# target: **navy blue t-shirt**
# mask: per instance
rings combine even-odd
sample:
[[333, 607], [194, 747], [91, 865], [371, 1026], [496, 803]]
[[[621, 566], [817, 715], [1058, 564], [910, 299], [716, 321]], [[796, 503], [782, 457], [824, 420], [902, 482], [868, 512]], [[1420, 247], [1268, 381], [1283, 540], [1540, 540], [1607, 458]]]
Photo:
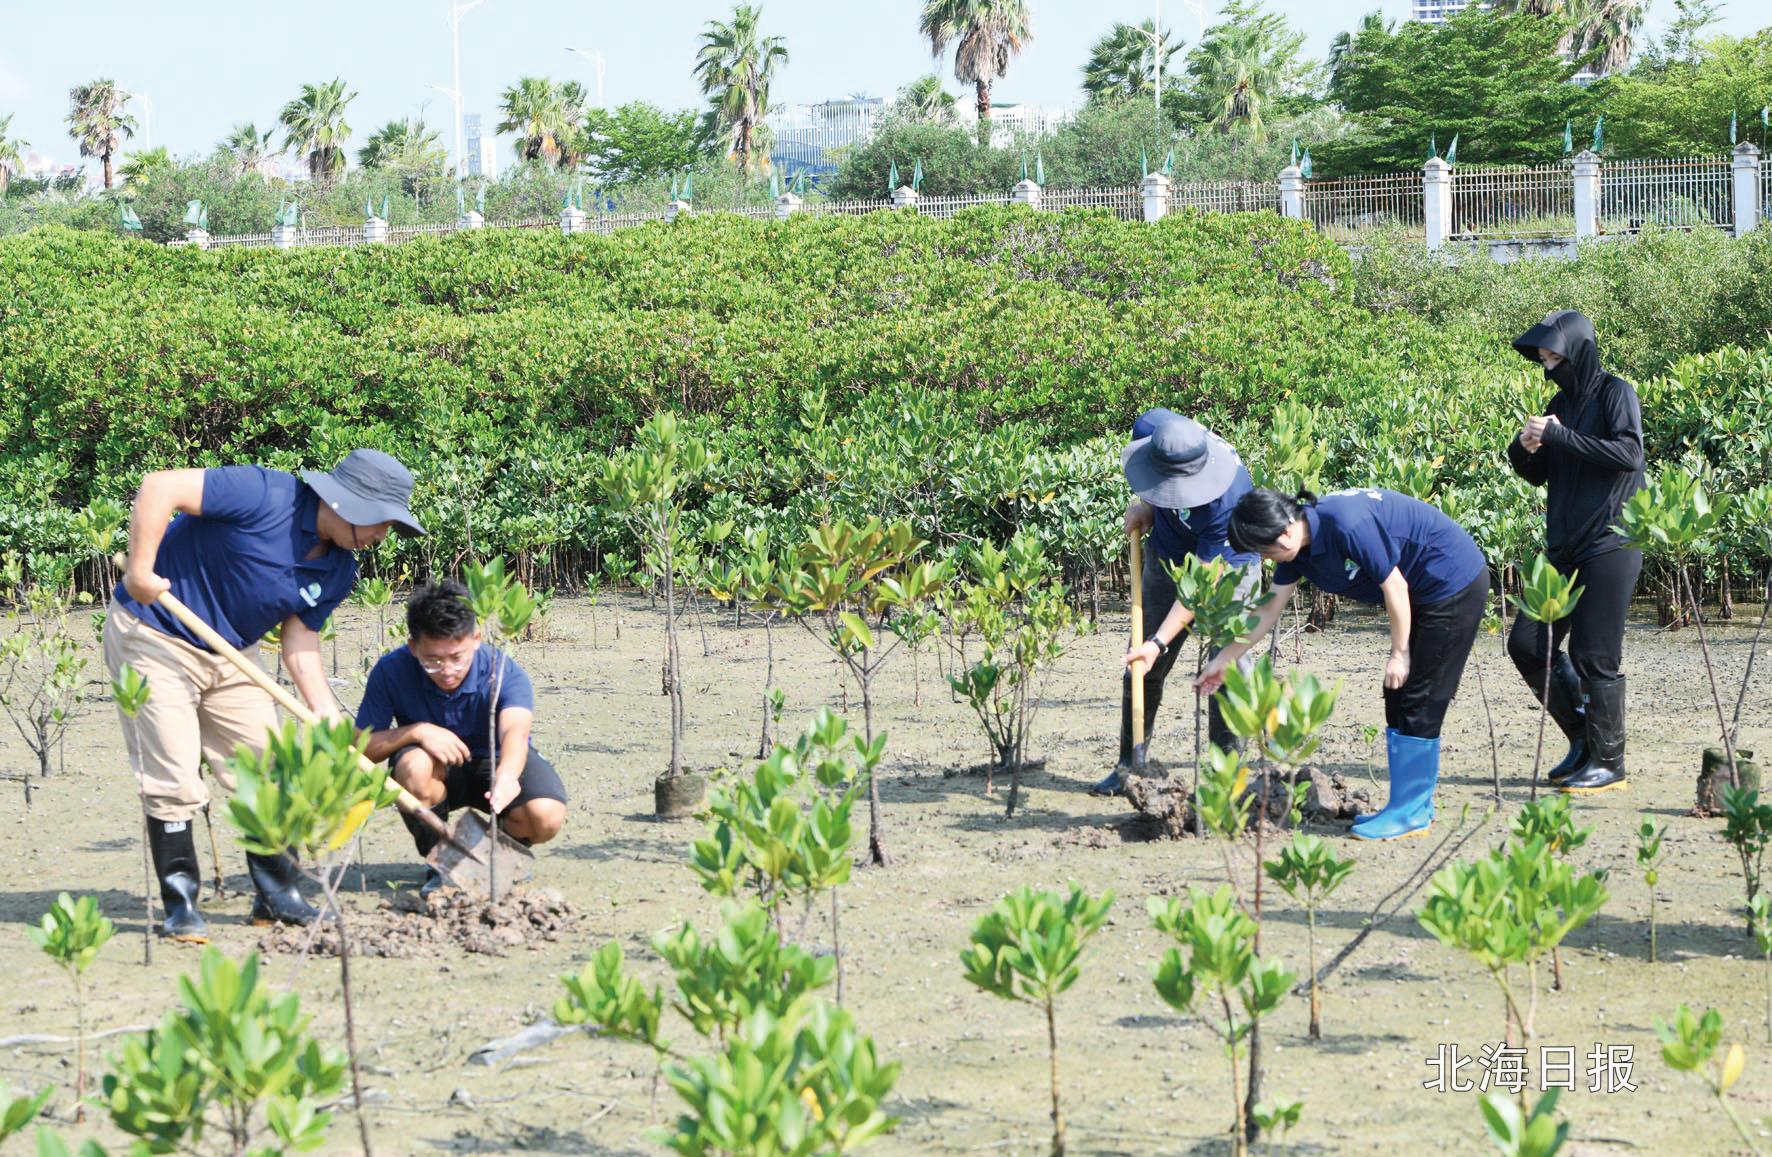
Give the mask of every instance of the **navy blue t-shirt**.
[[[1154, 507], [1153, 526], [1148, 540], [1151, 551], [1161, 559], [1177, 563], [1191, 553], [1205, 563], [1223, 558], [1236, 567], [1258, 564], [1258, 555], [1235, 552], [1228, 543], [1228, 529], [1232, 513], [1239, 499], [1254, 486], [1246, 468], [1240, 464], [1231, 484], [1223, 495], [1211, 502], [1185, 510]], [[1134, 440], [1150, 436], [1153, 430], [1142, 416], [1134, 424], [1132, 435]]]
[[[253, 466], [228, 466], [204, 470], [201, 516], [178, 515], [170, 524], [158, 550], [153, 570], [171, 583], [171, 593], [233, 646], [246, 648], [292, 615], [317, 632], [352, 589], [358, 573], [354, 552], [329, 544], [313, 559], [306, 557], [322, 540], [317, 533], [318, 495], [293, 474]], [[114, 593], [115, 603], [157, 631], [207, 650], [193, 634], [159, 606], [142, 606], [120, 582]]]
[[[489, 710], [492, 678], [492, 647], [481, 646], [476, 652], [467, 675], [454, 692], [445, 692], [426, 674], [409, 648], [404, 646], [386, 653], [371, 670], [355, 722], [360, 730], [375, 731], [422, 722], [442, 726], [466, 743], [474, 760], [490, 756]], [[505, 656], [498, 704], [500, 712], [507, 708], [535, 709], [532, 681], [512, 658]]]
[[1384, 602], [1380, 584], [1394, 569], [1402, 571], [1413, 604], [1428, 605], [1454, 597], [1487, 571], [1483, 553], [1468, 533], [1451, 518], [1425, 502], [1388, 490], [1355, 490], [1326, 495], [1303, 513], [1311, 535], [1310, 545], [1293, 561], [1276, 565], [1274, 584], [1290, 585], [1305, 577], [1324, 592], [1379, 606]]

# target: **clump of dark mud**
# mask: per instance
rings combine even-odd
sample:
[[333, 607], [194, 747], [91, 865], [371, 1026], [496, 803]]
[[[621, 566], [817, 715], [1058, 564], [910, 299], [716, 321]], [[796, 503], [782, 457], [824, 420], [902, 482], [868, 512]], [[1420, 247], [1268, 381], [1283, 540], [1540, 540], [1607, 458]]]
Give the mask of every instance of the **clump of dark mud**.
[[[1179, 771], [1173, 775], [1160, 763], [1153, 760], [1146, 764], [1145, 773], [1126, 776], [1124, 793], [1136, 813], [1124, 821], [1068, 833], [1062, 840], [1102, 849], [1126, 842], [1187, 838], [1195, 833], [1196, 824], [1191, 794], [1192, 780]], [[1352, 820], [1375, 809], [1366, 787], [1333, 772], [1307, 766], [1297, 774], [1297, 782], [1307, 788], [1302, 811], [1304, 821], [1317, 823]], [[1252, 777], [1242, 797], [1253, 802], [1250, 820], [1256, 823], [1265, 795], [1267, 824], [1271, 828], [1291, 827], [1287, 777], [1271, 773]]]
[[[452, 887], [423, 898], [412, 892], [383, 900], [373, 912], [349, 914], [349, 931], [352, 955], [400, 959], [433, 958], [464, 952], [505, 957], [518, 948], [535, 951], [575, 930], [584, 915], [555, 890], [515, 888], [496, 904], [487, 904], [485, 897]], [[267, 954], [301, 954], [304, 950], [320, 955], [337, 955], [339, 942], [337, 929], [329, 925], [314, 929], [275, 925], [259, 940], [258, 949]]]

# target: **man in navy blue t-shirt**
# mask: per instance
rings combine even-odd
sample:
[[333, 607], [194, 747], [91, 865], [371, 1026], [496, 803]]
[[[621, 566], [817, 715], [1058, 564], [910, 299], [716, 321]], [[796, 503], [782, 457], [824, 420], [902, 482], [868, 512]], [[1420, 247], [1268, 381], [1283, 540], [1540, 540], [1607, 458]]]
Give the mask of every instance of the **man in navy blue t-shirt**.
[[[376, 450], [355, 450], [332, 471], [295, 474], [245, 465], [152, 472], [144, 477], [130, 517], [128, 561], [103, 628], [103, 653], [113, 680], [126, 665], [147, 678], [149, 701], [124, 727], [147, 821], [150, 850], [165, 906], [162, 935], [202, 943], [208, 928], [197, 907], [201, 879], [190, 824], [210, 803], [200, 766], [231, 791], [228, 761], [238, 746], [260, 751], [277, 720], [271, 696], [157, 604], [168, 591], [234, 648], [251, 649], [271, 628], [280, 626], [283, 664], [306, 704], [324, 718], [341, 715], [321, 662], [319, 634], [335, 607], [350, 593], [358, 573], [354, 552], [377, 545], [393, 529], [412, 536], [424, 533], [408, 508], [413, 478], [397, 460]], [[309, 923], [318, 913], [301, 898], [293, 857], [246, 855], [255, 893], [253, 922]]]
[[[1125, 656], [1122, 680], [1122, 710], [1118, 761], [1115, 770], [1090, 790], [1104, 796], [1122, 790], [1124, 775], [1132, 764], [1131, 664], [1136, 661], [1144, 663], [1144, 733], [1147, 745], [1162, 697], [1164, 684], [1194, 619], [1193, 611], [1178, 601], [1176, 587], [1164, 563], [1180, 563], [1190, 555], [1204, 562], [1221, 560], [1244, 571], [1238, 590], [1245, 598], [1253, 591], [1258, 573], [1257, 556], [1235, 550], [1228, 544], [1228, 527], [1236, 502], [1253, 486], [1247, 470], [1229, 445], [1194, 421], [1160, 407], [1140, 414], [1122, 456], [1123, 472], [1135, 496], [1126, 509], [1123, 523], [1128, 534], [1148, 534], [1141, 581], [1147, 637]], [[1209, 741], [1228, 750], [1238, 745], [1213, 699], [1208, 706]]]
[[[546, 842], [558, 834], [566, 815], [566, 793], [556, 770], [530, 744], [535, 695], [528, 675], [508, 656], [485, 646], [465, 587], [446, 580], [420, 589], [408, 601], [409, 643], [384, 655], [371, 671], [356, 719], [359, 728], [371, 732], [366, 753], [372, 761], [386, 760], [393, 778], [442, 818], [458, 807], [492, 812], [505, 832], [527, 845]], [[439, 837], [415, 819], [403, 815], [421, 857], [429, 856]], [[445, 884], [444, 876], [431, 867], [421, 890], [426, 895]], [[496, 766], [493, 761], [493, 702], [496, 694]]]

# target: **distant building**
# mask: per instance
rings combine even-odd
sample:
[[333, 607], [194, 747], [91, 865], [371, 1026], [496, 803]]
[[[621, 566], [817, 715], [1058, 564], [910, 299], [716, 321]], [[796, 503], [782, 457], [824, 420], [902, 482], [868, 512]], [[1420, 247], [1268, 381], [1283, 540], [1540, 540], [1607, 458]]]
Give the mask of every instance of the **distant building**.
[[495, 136], [485, 136], [481, 114], [465, 114], [463, 120], [465, 163], [467, 175], [484, 177], [489, 180], [496, 179], [498, 166], [496, 149], [497, 143]]
[[773, 137], [771, 156], [773, 162], [789, 181], [802, 170], [815, 178], [834, 172], [838, 164], [834, 150], [868, 141], [884, 118], [887, 106], [882, 98], [852, 96], [818, 103], [785, 106], [769, 114], [764, 120]]
[[1464, 10], [1470, 6], [1470, 0], [1411, 0], [1411, 20], [1431, 24], [1442, 24], [1447, 18]]
[[[1004, 103], [993, 103], [991, 107], [991, 144], [997, 147], [1011, 147], [1020, 139], [1045, 137], [1054, 132], [1075, 115], [1069, 110], [1048, 108], [1036, 105]], [[956, 105], [956, 118], [963, 125], [976, 126], [978, 120], [975, 103], [961, 98]]]

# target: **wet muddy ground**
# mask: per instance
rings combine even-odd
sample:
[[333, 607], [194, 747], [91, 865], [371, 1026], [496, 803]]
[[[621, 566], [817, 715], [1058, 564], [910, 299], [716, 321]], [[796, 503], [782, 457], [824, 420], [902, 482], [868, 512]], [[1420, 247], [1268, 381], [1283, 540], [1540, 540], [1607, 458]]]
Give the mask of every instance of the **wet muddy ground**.
[[[1045, 1030], [1035, 1010], [997, 1001], [964, 983], [957, 958], [975, 918], [1014, 886], [1112, 888], [1120, 899], [1057, 1012], [1073, 1153], [1221, 1152], [1231, 1110], [1224, 1058], [1208, 1028], [1163, 1006], [1148, 980], [1163, 943], [1145, 915], [1146, 897], [1223, 881], [1219, 850], [1198, 841], [1127, 842], [1125, 802], [1086, 794], [1113, 758], [1123, 613], [1074, 646], [1052, 676], [1032, 749], [1047, 762], [1026, 781], [1025, 812], [1009, 822], [972, 769], [987, 755], [970, 711], [950, 701], [929, 654], [920, 659], [921, 706], [914, 705], [911, 656], [895, 657], [880, 686], [876, 718], [890, 736], [881, 782], [893, 868], [860, 870], [842, 895], [847, 1000], [882, 1052], [905, 1066], [890, 1107], [902, 1123], [874, 1152], [1039, 1154], [1047, 1144]], [[658, 667], [662, 622], [640, 597], [601, 604], [557, 603], [546, 637], [519, 648], [540, 694], [536, 737], [574, 797], [565, 832], [539, 851], [534, 893], [561, 901], [536, 924], [527, 908], [503, 956], [394, 932], [423, 874], [399, 820], [385, 813], [369, 824], [364, 872], [350, 871], [345, 894], [360, 921], [381, 921], [388, 954], [353, 963], [372, 1127], [379, 1153], [658, 1153], [642, 1132], [677, 1111], [667, 1088], [652, 1107], [651, 1059], [632, 1047], [576, 1033], [488, 1066], [469, 1056], [546, 1015], [564, 974], [615, 938], [651, 982], [666, 975], [647, 943], [657, 929], [686, 920], [711, 927], [718, 909], [684, 864], [697, 823], [654, 821], [651, 786], [669, 751]], [[1574, 1129], [1569, 1152], [1722, 1153], [1739, 1144], [1700, 1084], [1661, 1063], [1651, 1025], [1684, 1001], [1717, 1007], [1750, 1059], [1733, 1097], [1750, 1130], [1772, 1145], [1772, 1044], [1767, 1041], [1764, 964], [1742, 928], [1740, 868], [1716, 821], [1688, 818], [1700, 749], [1717, 730], [1694, 633], [1663, 634], [1645, 619], [1629, 632], [1630, 788], [1581, 801], [1580, 818], [1597, 829], [1575, 862], [1611, 870], [1611, 898], [1595, 925], [1576, 931], [1564, 952], [1566, 991], [1540, 994], [1539, 1043], [1573, 1049], [1576, 1089], [1560, 1105]], [[1441, 946], [1405, 914], [1371, 936], [1326, 990], [1323, 1040], [1306, 1038], [1307, 1002], [1294, 999], [1266, 1023], [1268, 1091], [1306, 1102], [1288, 1148], [1299, 1152], [1488, 1151], [1474, 1094], [1424, 1090], [1442, 1045], [1470, 1057], [1498, 1039], [1503, 1017], [1496, 987], [1474, 962]], [[166, 1010], [195, 950], [158, 944], [151, 967], [141, 965], [142, 855], [136, 797], [111, 709], [94, 702], [70, 733], [65, 773], [40, 782], [28, 813], [16, 783], [3, 784], [0, 854], [0, 1036], [70, 1032], [74, 1009], [66, 981], [23, 933], [61, 890], [95, 895], [120, 932], [87, 975], [93, 1030], [148, 1024]], [[1479, 820], [1491, 796], [1491, 761], [1477, 668], [1494, 709], [1507, 817], [1524, 801], [1539, 717], [1492, 635], [1483, 639], [1446, 726], [1440, 826]], [[765, 636], [709, 617], [707, 657], [693, 628], [684, 637], [691, 764], [704, 769], [746, 767], [757, 743]], [[1384, 770], [1362, 731], [1383, 725], [1378, 691], [1385, 641], [1381, 619], [1344, 614], [1327, 633], [1304, 638], [1303, 664], [1347, 685], [1318, 762], [1355, 785]], [[1325, 957], [1354, 935], [1375, 903], [1408, 875], [1434, 841], [1371, 845], [1345, 839], [1345, 822], [1317, 825], [1360, 865], [1318, 918]], [[838, 668], [805, 632], [782, 630], [775, 641], [790, 730], [842, 696]], [[218, 825], [228, 896], [204, 901], [215, 943], [231, 953], [288, 948], [291, 937], [250, 927], [244, 860]], [[342, 1042], [336, 962], [277, 949], [263, 967], [272, 985], [298, 990], [322, 1037]], [[57, 1082], [56, 1115], [69, 1117], [72, 1050], [52, 1044], [0, 1048], [0, 1077], [17, 1087]], [[1668, 827], [1658, 964], [1647, 963], [1647, 893], [1634, 864], [1635, 828], [1643, 814]], [[1185, 775], [1192, 749], [1191, 698], [1176, 685], [1160, 719], [1152, 753]], [[1304, 912], [1269, 892], [1264, 948], [1303, 970]], [[374, 616], [340, 614], [342, 699], [354, 703]], [[1631, 1049], [1630, 1090], [1589, 1092], [1588, 1056], [1597, 1045]], [[1772, 662], [1750, 693], [1744, 746], [1772, 746]], [[1752, 623], [1715, 628], [1718, 670], [1732, 699]], [[516, 927], [452, 909], [447, 925], [482, 935]], [[33, 761], [8, 735], [0, 767], [23, 772]], [[347, 1114], [325, 1153], [358, 1148]], [[1500, 817], [1469, 844], [1472, 851], [1502, 839]], [[1245, 852], [1234, 864], [1247, 885], [1254, 860]], [[814, 919], [807, 939], [823, 944], [829, 929]]]

